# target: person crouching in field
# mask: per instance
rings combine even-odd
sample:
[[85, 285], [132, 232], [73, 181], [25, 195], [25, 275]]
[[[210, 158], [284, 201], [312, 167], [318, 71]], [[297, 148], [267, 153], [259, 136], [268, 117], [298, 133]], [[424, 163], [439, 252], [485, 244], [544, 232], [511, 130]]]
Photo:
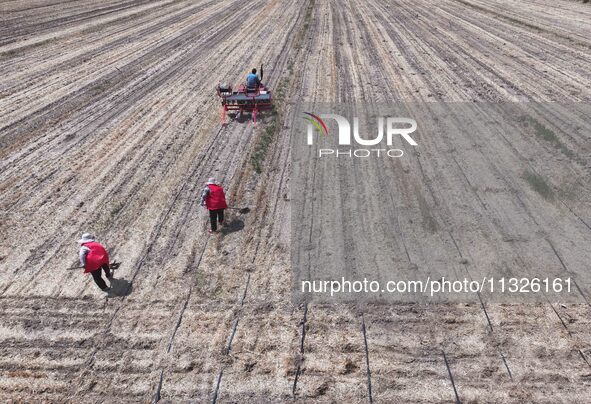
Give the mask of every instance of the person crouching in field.
[[216, 232], [218, 221], [221, 226], [224, 220], [224, 211], [227, 207], [227, 205], [223, 188], [217, 184], [215, 178], [209, 178], [201, 194], [201, 200], [200, 205], [206, 207], [209, 211], [211, 228], [208, 233]]
[[111, 280], [112, 276], [109, 265], [109, 255], [105, 248], [99, 243], [95, 241], [93, 236], [88, 233], [84, 233], [78, 243], [81, 245], [79, 253], [80, 264], [85, 268], [84, 273], [90, 273], [98, 287], [104, 292], [108, 292], [111, 289], [106, 284], [101, 275], [102, 274], [101, 269], [105, 272], [106, 278]]

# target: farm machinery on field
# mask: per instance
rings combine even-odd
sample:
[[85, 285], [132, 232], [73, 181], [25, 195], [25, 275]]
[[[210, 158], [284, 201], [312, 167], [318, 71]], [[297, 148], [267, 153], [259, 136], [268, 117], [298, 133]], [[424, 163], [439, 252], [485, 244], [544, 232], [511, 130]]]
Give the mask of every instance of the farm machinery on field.
[[253, 124], [256, 123], [258, 111], [269, 110], [272, 108], [272, 96], [271, 91], [266, 88], [262, 83], [263, 77], [263, 67], [261, 64], [260, 75], [260, 83], [256, 86], [250, 87], [245, 84], [240, 84], [235, 92], [229, 84], [219, 84], [216, 88], [218, 96], [221, 98], [222, 109], [221, 114], [221, 121], [224, 125], [228, 111], [237, 111], [239, 116], [246, 112], [252, 113]]

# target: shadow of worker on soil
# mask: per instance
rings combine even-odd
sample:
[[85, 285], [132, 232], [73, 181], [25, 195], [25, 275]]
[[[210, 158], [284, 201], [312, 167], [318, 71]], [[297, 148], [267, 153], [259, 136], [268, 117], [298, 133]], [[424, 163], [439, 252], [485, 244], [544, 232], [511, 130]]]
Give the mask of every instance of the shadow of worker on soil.
[[132, 283], [122, 278], [118, 279], [113, 277], [110, 281], [111, 290], [109, 290], [109, 297], [122, 297], [127, 296], [131, 293], [133, 288]]
[[234, 219], [227, 223], [224, 223], [224, 225], [221, 230], [221, 234], [225, 235], [242, 230], [244, 227], [244, 221], [243, 221], [239, 219]]

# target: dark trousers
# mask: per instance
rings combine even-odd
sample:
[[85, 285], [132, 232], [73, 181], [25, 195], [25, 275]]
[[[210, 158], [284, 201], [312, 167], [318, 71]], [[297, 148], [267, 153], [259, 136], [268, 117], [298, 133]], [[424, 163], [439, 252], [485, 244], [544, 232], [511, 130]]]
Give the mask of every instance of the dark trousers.
[[219, 222], [220, 224], [223, 223], [224, 217], [224, 209], [218, 209], [216, 210], [211, 210], [209, 211], [210, 217], [211, 230], [216, 232], [217, 228], [217, 223]]
[[104, 291], [104, 290], [108, 288], [105, 282], [102, 278], [101, 274], [103, 269], [107, 278], [111, 278], [111, 274], [110, 269], [108, 265], [103, 265], [102, 267], [94, 271], [90, 272], [95, 282], [100, 289]]

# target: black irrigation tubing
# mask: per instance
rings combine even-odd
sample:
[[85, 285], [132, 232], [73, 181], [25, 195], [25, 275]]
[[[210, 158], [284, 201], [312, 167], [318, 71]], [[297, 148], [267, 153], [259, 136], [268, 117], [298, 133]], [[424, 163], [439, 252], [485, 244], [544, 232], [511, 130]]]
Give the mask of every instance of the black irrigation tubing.
[[[302, 330], [300, 344], [300, 356], [298, 360], [298, 364], [294, 380], [292, 391], [292, 395], [296, 396], [295, 395], [297, 387], [297, 383], [301, 372], [301, 366], [304, 359], [304, 345], [306, 333], [307, 318], [308, 310], [308, 302], [304, 302], [304, 310], [303, 317], [301, 321]], [[312, 232], [314, 224], [314, 204], [312, 204], [312, 209], [310, 229], [308, 239], [310, 242], [312, 239]], [[316, 170], [313, 170], [312, 179], [312, 184], [314, 184], [316, 176]], [[308, 261], [308, 274], [307, 274], [310, 279], [310, 266]], [[314, 159], [314, 168], [316, 165], [316, 159]]]
[[158, 403], [161, 398], [161, 392], [163, 381], [163, 374], [164, 370], [162, 368], [160, 372], [159, 382], [158, 382], [156, 390], [153, 396], [152, 403], [153, 404]]
[[554, 306], [548, 299], [546, 295], [543, 296], [545, 296], [548, 303], [551, 307], [553, 311], [556, 315], [560, 321], [563, 327], [566, 331], [569, 336], [571, 336], [571, 333], [562, 317], [560, 315]]
[[[489, 327], [491, 332], [493, 332], [493, 326], [489, 315], [481, 295], [478, 290], [477, 294], [481, 307], [484, 313]], [[454, 245], [461, 259], [465, 258], [462, 253], [451, 231], [446, 230]], [[466, 272], [472, 281], [473, 279], [468, 269], [468, 265], [465, 261], [462, 264]]]
[[[485, 315], [491, 333], [493, 333], [493, 326], [489, 315], [481, 295], [480, 292], [476, 292], [481, 305], [481, 307]], [[513, 380], [513, 376], [505, 356], [501, 350], [498, 347], [497, 349], [509, 376], [510, 380]], [[449, 231], [447, 231], [461, 258], [463, 258], [461, 251], [452, 233]], [[468, 269], [467, 264], [463, 264], [465, 270], [468, 275], [472, 280], [472, 277]]]
[[183, 305], [180, 311], [177, 322], [173, 330], [166, 352], [170, 353], [175, 336], [178, 329], [179, 328], [183, 318], [184, 313], [187, 307], [192, 291], [192, 287], [190, 287]]
[[[240, 311], [236, 315], [233, 325], [232, 330], [228, 338], [226, 346], [223, 351], [224, 355], [229, 355], [234, 337], [236, 333], [238, 324], [240, 319]], [[225, 367], [226, 366], [222, 366], [219, 373], [213, 395], [212, 399], [212, 403], [216, 403], [223, 374]], [[240, 309], [243, 307], [247, 294], [250, 281], [251, 274], [249, 272], [246, 282], [243, 294], [240, 303]]]
[[589, 367], [591, 367], [591, 363], [590, 363], [581, 349], [578, 349], [578, 351], [580, 355], [585, 362]]
[[369, 351], [367, 339], [366, 325], [365, 324], [364, 317], [362, 314], [362, 330], [364, 341], [365, 352], [365, 356], [367, 371], [368, 400], [370, 404], [373, 403], [372, 389], [371, 376], [370, 362], [369, 357]]
[[[362, 327], [366, 349], [366, 362], [368, 370], [368, 386], [370, 403], [372, 402], [371, 389], [371, 375], [369, 365], [369, 360], [365, 326], [364, 319], [363, 320]], [[447, 370], [453, 387], [456, 400], [456, 403], [461, 403], [459, 397], [447, 359], [444, 351], [442, 351]], [[482, 310], [483, 310], [492, 333], [493, 328], [491, 321], [481, 296], [478, 293], [478, 297], [480, 301]], [[428, 181], [425, 181], [426, 185], [436, 205], [439, 204], [437, 199]], [[462, 254], [456, 241], [449, 230], [448, 233], [452, 240], [461, 258]], [[505, 360], [504, 355], [500, 352], [501, 357], [504, 363], [510, 377], [512, 380], [512, 376], [509, 368]], [[426, 178], [421, 162], [417, 157], [417, 162], [420, 168], [422, 176]], [[466, 272], [469, 274], [466, 264], [464, 265]]]
[[[238, 312], [235, 319], [232, 330], [229, 336], [227, 344], [225, 350], [225, 354], [229, 354], [231, 350], [231, 346], [233, 341], [233, 339], [236, 333], [240, 317], [240, 312]], [[240, 304], [240, 308], [242, 308], [246, 297], [250, 281], [250, 276], [251, 278], [250, 272], [248, 275], [243, 294]]]
[[[570, 274], [572, 273], [568, 268], [562, 258], [549, 238], [545, 236], [545, 240], [550, 247], [566, 273]], [[505, 137], [501, 132], [501, 137], [509, 144], [512, 150], [525, 161], [530, 170], [534, 172], [537, 172], [525, 158], [521, 154]], [[545, 295], [547, 301], [567, 332], [569, 336], [572, 336], [566, 324], [558, 312], [546, 296]], [[591, 307], [591, 303], [576, 281], [577, 280], [572, 279], [574, 285], [581, 296], [587, 305]], [[571, 209], [569, 205], [562, 200], [559, 201], [577, 218], [587, 227], [591, 229], [587, 223]], [[588, 366], [591, 366], [584, 353], [579, 348], [579, 354]], [[511, 380], [513, 379], [505, 358], [501, 353], [503, 361], [509, 373]], [[528, 215], [539, 228], [540, 226], [533, 216], [528, 211]], [[526, 206], [518, 195], [517, 198], [524, 208]], [[464, 171], [458, 166], [462, 172]]]
[[224, 368], [222, 368], [219, 373], [216, 384], [213, 394], [212, 400], [212, 404], [215, 404], [217, 401], [220, 386]]
[[453, 377], [447, 358], [444, 350], [442, 350], [442, 352], [444, 360], [448, 373], [453, 389], [455, 395], [456, 403], [457, 404], [461, 404], [461, 402]]
[[192, 269], [198, 269], [201, 262], [207, 246], [210, 239], [210, 235], [209, 233], [207, 239], [204, 245], [204, 246], [201, 251], [198, 259], [196, 263], [197, 264], [191, 265], [183, 271], [183, 275], [194, 270]]
[[[566, 331], [568, 335], [568, 336], [572, 338], [572, 334], [563, 318], [553, 305], [548, 298], [546, 294], [544, 294], [548, 303], [551, 307], [553, 311], [559, 319], [562, 325]], [[582, 350], [579, 347], [578, 351], [581, 357], [586, 364], [587, 366], [591, 367], [591, 364]]]
[[[186, 181], [177, 192], [172, 200], [172, 201], [163, 215], [162, 214], [152, 234], [151, 240], [155, 240], [159, 237], [166, 220], [169, 216], [175, 204], [184, 190], [187, 183]], [[145, 251], [135, 265], [135, 270], [132, 274], [131, 281], [135, 280], [137, 275], [144, 265], [148, 257], [152, 251], [153, 241], [146, 246]], [[222, 131], [221, 127], [214, 136], [213, 142], [209, 146], [205, 153], [209, 152], [209, 151]], [[119, 306], [113, 314], [113, 315], [106, 328], [109, 329], [113, 320], [121, 306]], [[197, 164], [190, 174], [193, 175], [201, 166], [201, 164]]]
[[304, 344], [306, 333], [306, 327], [308, 308], [308, 304], [307, 301], [304, 305], [304, 311], [303, 318], [301, 322], [302, 330], [300, 342], [300, 356], [298, 359], [298, 365], [296, 371], [293, 385], [292, 390], [292, 395], [296, 396], [295, 395], [297, 387], [297, 383], [301, 372], [301, 366], [303, 361], [304, 349]]
[[[174, 340], [176, 333], [182, 322], [183, 316], [188, 304], [190, 298], [192, 293], [192, 286], [191, 286], [181, 309], [176, 323], [170, 338], [166, 351], [166, 353], [170, 353], [171, 351]], [[163, 375], [164, 369], [161, 369], [160, 377], [153, 399], [152, 403], [157, 403], [160, 399], [160, 392], [162, 387], [163, 379]], [[201, 258], [205, 249], [205, 247], [204, 248], [200, 257], [199, 262], [201, 261]], [[205, 245], [206, 247], [207, 243], [206, 241]], [[199, 266], [197, 264], [196, 268]]]
[[499, 352], [503, 361], [505, 367], [507, 371], [511, 381], [513, 381], [513, 378], [512, 373], [509, 367], [505, 357], [503, 353], [499, 349]]
[[[484, 313], [489, 327], [491, 332], [493, 332], [493, 326], [489, 315], [481, 295], [478, 292], [478, 298], [480, 302], [481, 308]], [[499, 353], [506, 369], [510, 379], [513, 380], [513, 377], [504, 354], [499, 349]], [[468, 184], [472, 185], [471, 184], [464, 172], [461, 168], [454, 156], [454, 161], [459, 169], [460, 172]], [[461, 258], [462, 254], [458, 245], [451, 232], [447, 231], [452, 240]], [[475, 191], [474, 194], [484, 209], [487, 210], [486, 204]], [[436, 205], [438, 202], [430, 187], [427, 182], [427, 185]], [[421, 169], [424, 178], [425, 177], [420, 160], [416, 159]], [[466, 264], [463, 265], [467, 274], [470, 275], [470, 273]]]

